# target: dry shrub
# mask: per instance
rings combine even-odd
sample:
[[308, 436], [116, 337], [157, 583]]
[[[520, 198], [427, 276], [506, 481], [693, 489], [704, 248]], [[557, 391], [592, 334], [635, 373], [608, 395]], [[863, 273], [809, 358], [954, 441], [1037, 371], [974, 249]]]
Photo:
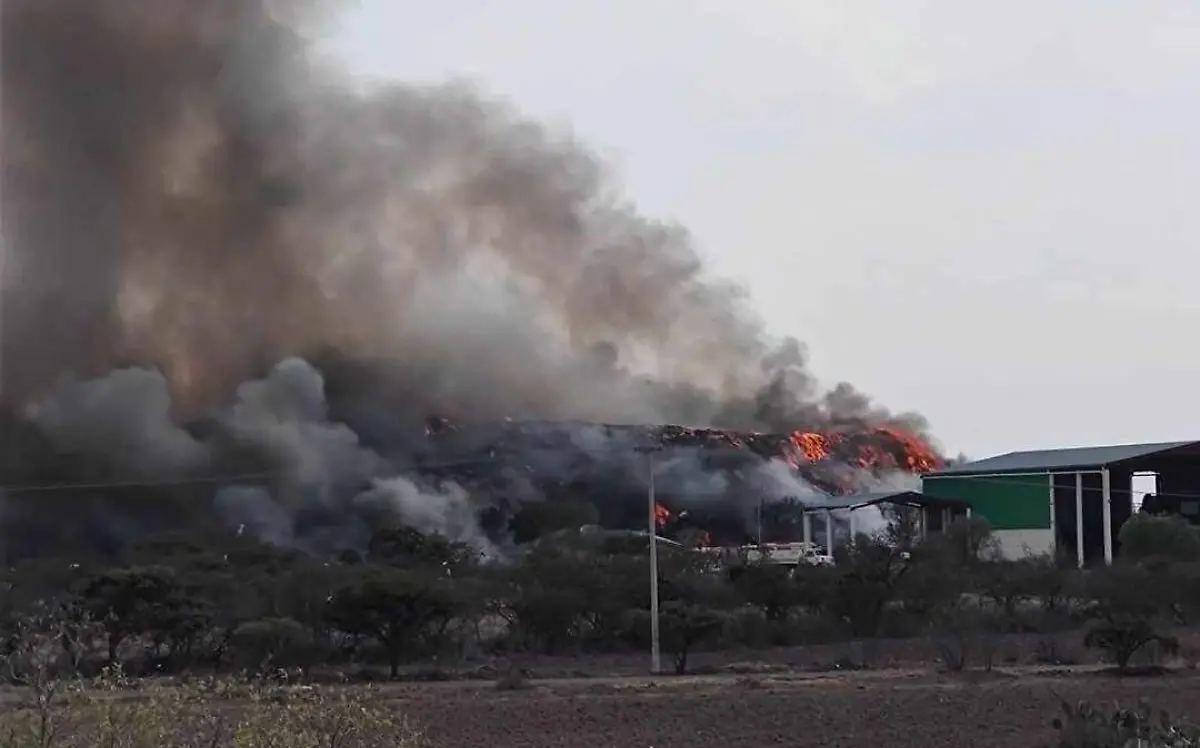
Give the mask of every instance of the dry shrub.
[[511, 664], [509, 664], [497, 678], [495, 682], [496, 689], [505, 691], [522, 690], [532, 688], [529, 671]]
[[1061, 706], [1060, 716], [1051, 723], [1058, 730], [1057, 745], [1061, 748], [1192, 748], [1200, 743], [1200, 728], [1178, 720], [1166, 711], [1153, 708], [1145, 700], [1141, 700], [1136, 708], [1116, 708], [1110, 711], [1086, 702], [1071, 703], [1060, 698]]
[[412, 748], [425, 745], [421, 731], [392, 709], [370, 687], [324, 689], [209, 681], [178, 687], [145, 686], [110, 671], [96, 683], [56, 684], [52, 699], [30, 694], [25, 703], [0, 714], [0, 748], [265, 748]]

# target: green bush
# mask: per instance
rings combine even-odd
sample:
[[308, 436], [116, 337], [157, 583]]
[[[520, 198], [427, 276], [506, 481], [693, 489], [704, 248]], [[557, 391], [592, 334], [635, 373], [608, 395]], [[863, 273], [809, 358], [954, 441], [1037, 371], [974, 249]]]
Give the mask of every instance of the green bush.
[[1083, 612], [1089, 623], [1084, 645], [1103, 650], [1121, 671], [1127, 669], [1134, 655], [1147, 646], [1154, 645], [1169, 652], [1177, 648], [1178, 642], [1167, 633], [1172, 620], [1174, 591], [1164, 587], [1162, 579], [1150, 570], [1139, 565], [1121, 563], [1090, 572], [1082, 587], [1089, 603]]
[[265, 671], [274, 668], [295, 668], [308, 666], [313, 653], [313, 645], [311, 632], [295, 620], [271, 618], [245, 622], [236, 627], [231, 636], [231, 643], [238, 664], [245, 669]]
[[1121, 526], [1119, 533], [1122, 558], [1129, 561], [1143, 561], [1153, 559], [1191, 564], [1200, 560], [1200, 530], [1183, 517], [1136, 514]]

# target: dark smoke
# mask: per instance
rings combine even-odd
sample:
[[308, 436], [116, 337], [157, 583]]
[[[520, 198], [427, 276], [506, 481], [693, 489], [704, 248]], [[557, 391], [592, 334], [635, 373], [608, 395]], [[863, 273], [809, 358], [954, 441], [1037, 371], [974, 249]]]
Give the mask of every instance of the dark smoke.
[[[334, 520], [298, 517], [299, 508], [344, 513], [347, 495], [364, 511], [388, 506], [414, 524], [470, 535], [469, 498], [457, 483], [422, 485], [402, 476], [427, 447], [414, 438], [428, 417], [576, 419], [614, 423], [684, 423], [763, 431], [825, 428], [886, 421], [923, 432], [919, 416], [893, 416], [847, 385], [821, 391], [796, 340], [772, 341], [741, 289], [710, 276], [684, 228], [642, 216], [616, 192], [609, 173], [586, 149], [467, 87], [388, 85], [365, 92], [317, 55], [313, 41], [332, 8], [328, 3], [255, 0], [7, 0], [3, 4], [3, 247], [0, 310], [0, 402], [14, 411], [5, 417], [6, 481], [224, 474], [241, 465], [280, 471], [262, 484], [221, 486], [215, 504], [231, 521], [294, 537], [304, 523], [334, 527]], [[390, 433], [369, 448], [361, 444], [361, 429]], [[174, 489], [192, 497], [211, 488]]]

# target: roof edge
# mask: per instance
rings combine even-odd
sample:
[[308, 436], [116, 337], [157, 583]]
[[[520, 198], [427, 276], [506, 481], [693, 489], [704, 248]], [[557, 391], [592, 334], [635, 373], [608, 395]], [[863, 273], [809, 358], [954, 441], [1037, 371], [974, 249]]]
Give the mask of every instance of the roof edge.
[[[1012, 451], [951, 467], [922, 474], [920, 478], [963, 477], [990, 475], [1047, 475], [1106, 469], [1114, 465], [1148, 458], [1185, 447], [1200, 446], [1200, 439], [1168, 442], [1154, 442], [1138, 444], [1106, 445], [1086, 447]], [[982, 464], [1020, 455], [1028, 457], [1064, 452], [1085, 452], [1093, 450], [1146, 448], [1151, 450], [1134, 455], [1103, 461], [1068, 463], [1050, 466], [1003, 467], [990, 467]], [[970, 469], [975, 464], [981, 465], [978, 469]]]

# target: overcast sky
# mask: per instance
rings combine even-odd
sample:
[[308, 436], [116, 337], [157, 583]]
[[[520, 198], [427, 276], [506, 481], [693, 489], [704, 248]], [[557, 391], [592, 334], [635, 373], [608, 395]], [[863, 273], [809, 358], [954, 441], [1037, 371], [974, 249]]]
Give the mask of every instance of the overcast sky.
[[455, 0], [444, 5], [406, 0], [366, 0], [345, 17], [335, 48], [363, 75], [426, 81], [467, 76], [541, 120], [567, 125], [613, 162], [642, 211], [686, 223], [718, 272], [744, 282], [775, 331], [807, 341], [817, 373], [830, 383], [847, 379], [895, 409], [923, 411], [946, 448], [979, 457], [1013, 449], [1200, 438], [1200, 251], [1200, 3], [1150, 0], [1009, 0], [998, 2], [891, 0]]

